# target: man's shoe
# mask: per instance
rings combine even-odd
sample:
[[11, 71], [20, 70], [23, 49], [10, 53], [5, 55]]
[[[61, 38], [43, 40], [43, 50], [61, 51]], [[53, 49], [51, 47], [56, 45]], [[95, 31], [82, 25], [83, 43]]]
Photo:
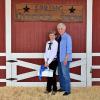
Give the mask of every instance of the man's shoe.
[[62, 95], [65, 96], [70, 94], [70, 92], [66, 92]]
[[56, 90], [59, 92], [63, 92], [63, 90], [61, 89]]

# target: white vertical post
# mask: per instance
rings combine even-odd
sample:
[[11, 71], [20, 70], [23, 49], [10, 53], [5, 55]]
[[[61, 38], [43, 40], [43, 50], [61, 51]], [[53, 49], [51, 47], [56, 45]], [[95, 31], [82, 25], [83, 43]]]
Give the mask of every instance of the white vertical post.
[[92, 86], [92, 84], [91, 73], [90, 73], [92, 66], [92, 10], [93, 4], [93, 0], [87, 0], [87, 26], [86, 39], [86, 46], [87, 60], [87, 70], [86, 68], [87, 72], [87, 78], [86, 76], [87, 80], [87, 86]]
[[[6, 29], [5, 27], [6, 37], [6, 61], [10, 59], [11, 59], [11, 0], [5, 0], [5, 23]], [[11, 71], [11, 64], [8, 62], [6, 62], [6, 79], [11, 77], [11, 73], [10, 75]], [[12, 83], [8, 80], [7, 79], [7, 84], [6, 82], [7, 86], [8, 86]]]

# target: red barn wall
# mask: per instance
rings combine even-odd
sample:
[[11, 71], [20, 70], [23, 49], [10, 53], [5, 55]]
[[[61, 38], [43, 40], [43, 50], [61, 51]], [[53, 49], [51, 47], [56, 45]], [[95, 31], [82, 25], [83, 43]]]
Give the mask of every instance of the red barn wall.
[[[93, 0], [93, 39], [92, 37], [93, 41], [92, 48], [93, 53], [100, 53], [100, 1], [98, 0]], [[100, 55], [99, 57], [93, 56], [93, 61], [92, 62], [93, 66], [97, 66], [95, 65], [99, 66], [98, 65], [100, 66]], [[92, 77], [95, 78], [100, 78], [100, 69], [93, 69]], [[93, 82], [93, 85], [100, 85], [100, 82]]]
[[[5, 53], [5, 0], [0, 0], [0, 53]], [[1, 68], [3, 68], [3, 66], [6, 66], [6, 57], [4, 56], [0, 56], [0, 64]], [[6, 70], [5, 69], [0, 69], [0, 79], [4, 79], [6, 76]], [[7, 84], [4, 82], [0, 82], [0, 86], [4, 86]]]

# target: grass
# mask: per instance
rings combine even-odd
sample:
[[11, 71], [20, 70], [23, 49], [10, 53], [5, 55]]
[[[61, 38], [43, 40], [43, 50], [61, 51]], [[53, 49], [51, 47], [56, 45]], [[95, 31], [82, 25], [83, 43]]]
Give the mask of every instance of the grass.
[[63, 96], [63, 93], [61, 93], [57, 92], [56, 95], [51, 95], [50, 93], [48, 94], [44, 94], [45, 88], [43, 87], [0, 87], [0, 100], [100, 100], [100, 88], [99, 86], [95, 86], [93, 87], [77, 88], [73, 88], [71, 94], [67, 96]]

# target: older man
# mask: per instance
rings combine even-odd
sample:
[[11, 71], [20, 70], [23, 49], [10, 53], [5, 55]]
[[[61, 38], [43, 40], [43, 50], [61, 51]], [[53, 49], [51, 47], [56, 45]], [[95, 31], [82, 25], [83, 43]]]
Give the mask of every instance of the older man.
[[58, 39], [58, 72], [60, 84], [60, 89], [57, 91], [62, 92], [64, 91], [64, 94], [62, 95], [69, 95], [71, 93], [70, 82], [70, 74], [69, 67], [70, 63], [72, 60], [72, 40], [70, 35], [66, 32], [65, 33], [66, 29], [66, 25], [64, 23], [60, 23], [57, 25], [57, 29], [60, 35], [60, 37]]

